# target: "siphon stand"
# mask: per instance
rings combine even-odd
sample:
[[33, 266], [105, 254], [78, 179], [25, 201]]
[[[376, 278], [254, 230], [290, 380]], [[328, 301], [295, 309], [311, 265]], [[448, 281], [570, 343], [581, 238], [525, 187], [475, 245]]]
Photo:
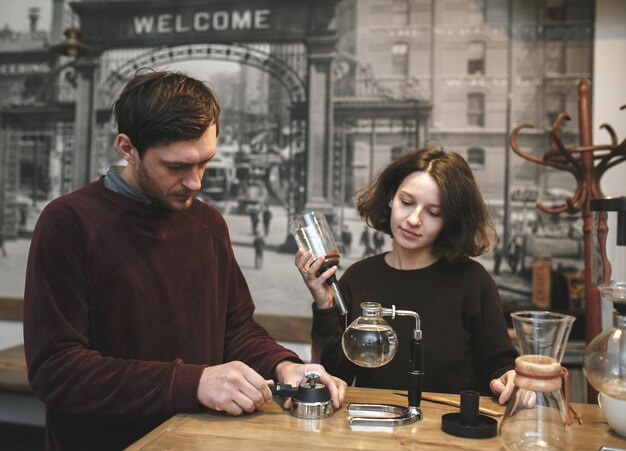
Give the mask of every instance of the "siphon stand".
[[393, 320], [397, 316], [410, 316], [415, 318], [416, 324], [412, 339], [411, 352], [411, 357], [408, 374], [409, 379], [408, 390], [408, 407], [394, 405], [353, 403], [348, 406], [348, 412], [352, 417], [348, 423], [352, 426], [398, 426], [412, 423], [422, 419], [422, 413], [421, 409], [423, 365], [422, 340], [422, 332], [420, 328], [420, 319], [418, 314], [412, 311], [398, 310], [393, 305], [392, 309], [380, 308], [380, 316], [391, 316]]

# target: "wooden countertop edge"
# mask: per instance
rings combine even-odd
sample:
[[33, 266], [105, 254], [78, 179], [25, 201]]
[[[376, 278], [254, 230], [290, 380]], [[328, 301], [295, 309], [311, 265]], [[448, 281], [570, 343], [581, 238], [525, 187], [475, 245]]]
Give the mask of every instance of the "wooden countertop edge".
[[162, 424], [138, 441], [125, 449], [130, 451], [135, 450], [140, 450], [147, 446], [156, 441], [164, 434], [175, 428], [177, 424], [185, 419], [189, 414], [180, 414], [171, 418]]

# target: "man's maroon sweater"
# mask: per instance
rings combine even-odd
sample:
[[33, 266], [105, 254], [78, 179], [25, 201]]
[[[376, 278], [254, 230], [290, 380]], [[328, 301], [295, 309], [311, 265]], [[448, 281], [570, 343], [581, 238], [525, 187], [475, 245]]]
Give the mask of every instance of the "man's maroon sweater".
[[167, 418], [179, 412], [198, 411], [197, 389], [204, 367], [236, 360], [242, 361], [268, 379], [277, 362], [298, 357], [278, 344], [253, 319], [254, 306], [249, 290], [234, 256], [225, 221], [216, 209], [197, 200], [186, 211], [174, 212], [143, 204], [108, 190], [102, 180], [53, 201], [44, 210], [35, 229], [28, 261], [25, 294], [24, 334], [29, 377], [34, 392], [47, 406], [47, 449], [117, 449], [127, 446]]

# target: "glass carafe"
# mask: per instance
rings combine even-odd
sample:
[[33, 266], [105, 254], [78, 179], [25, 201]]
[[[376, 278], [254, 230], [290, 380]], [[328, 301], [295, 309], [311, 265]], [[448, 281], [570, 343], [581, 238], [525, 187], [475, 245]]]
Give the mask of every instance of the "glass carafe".
[[616, 399], [626, 401], [626, 304], [615, 303], [616, 309], [613, 315], [613, 327], [605, 331], [593, 339], [587, 346], [583, 363], [584, 372], [590, 384], [599, 392]]
[[[511, 314], [520, 349], [521, 356], [516, 359], [515, 389], [508, 402], [504, 416], [499, 428], [500, 439], [505, 448], [510, 450], [571, 449], [572, 441], [570, 423], [569, 396], [567, 384], [567, 373], [560, 365], [575, 317], [552, 312], [522, 311]], [[563, 380], [565, 380], [565, 400], [562, 392]]]

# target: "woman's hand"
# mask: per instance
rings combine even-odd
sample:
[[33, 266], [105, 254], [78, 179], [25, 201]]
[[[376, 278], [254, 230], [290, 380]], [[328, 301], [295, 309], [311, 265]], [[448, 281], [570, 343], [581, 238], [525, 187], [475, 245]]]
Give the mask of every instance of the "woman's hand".
[[490, 389], [494, 395], [499, 395], [498, 400], [499, 404], [501, 405], [505, 404], [510, 397], [513, 391], [514, 387], [515, 370], [510, 370], [505, 372], [500, 378], [494, 379], [490, 382]]
[[300, 248], [295, 255], [295, 264], [299, 271], [307, 287], [311, 293], [318, 309], [327, 309], [333, 307], [334, 303], [334, 299], [332, 291], [330, 287], [326, 282], [337, 270], [337, 266], [333, 266], [325, 271], [317, 278], [316, 275], [324, 261], [324, 257], [319, 258], [309, 265], [308, 262], [312, 256], [312, 251], [303, 252]]

